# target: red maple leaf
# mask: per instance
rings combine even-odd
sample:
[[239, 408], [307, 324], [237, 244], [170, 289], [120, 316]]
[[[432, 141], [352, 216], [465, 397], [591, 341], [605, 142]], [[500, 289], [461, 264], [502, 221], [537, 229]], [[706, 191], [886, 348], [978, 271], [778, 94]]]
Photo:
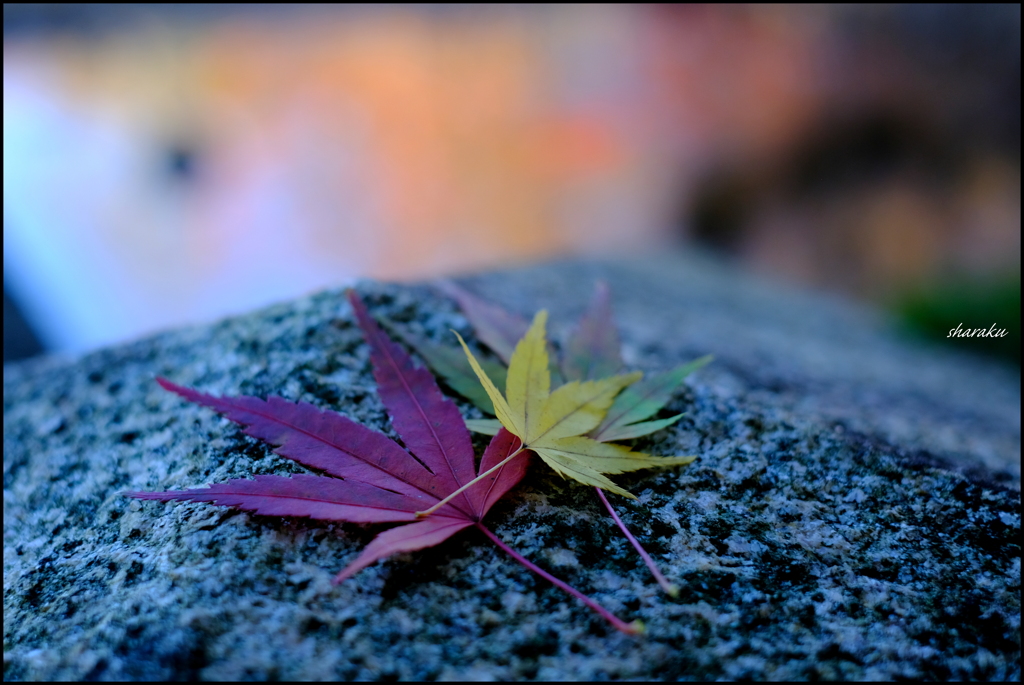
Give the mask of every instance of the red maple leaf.
[[488, 510], [522, 478], [528, 465], [527, 459], [516, 459], [469, 487], [426, 519], [416, 516], [514, 453], [520, 446], [519, 439], [504, 429], [496, 434], [485, 451], [478, 468], [474, 468], [475, 457], [467, 427], [455, 404], [443, 396], [428, 370], [415, 366], [406, 351], [383, 333], [354, 292], [348, 295], [371, 350], [371, 360], [378, 389], [395, 429], [409, 451], [391, 439], [334, 412], [323, 411], [306, 402], [293, 403], [278, 397], [215, 397], [158, 378], [159, 385], [193, 402], [212, 408], [245, 427], [245, 433], [276, 445], [274, 452], [329, 475], [262, 476], [182, 491], [124, 493], [140, 499], [197, 501], [249, 510], [262, 515], [307, 517], [315, 519], [361, 523], [410, 522], [380, 533], [333, 581], [338, 583], [378, 560], [398, 552], [413, 551], [436, 545], [463, 529], [474, 526], [519, 562], [585, 603], [623, 632], [638, 633], [640, 624], [626, 624], [585, 595], [547, 573], [511, 549], [481, 522]]

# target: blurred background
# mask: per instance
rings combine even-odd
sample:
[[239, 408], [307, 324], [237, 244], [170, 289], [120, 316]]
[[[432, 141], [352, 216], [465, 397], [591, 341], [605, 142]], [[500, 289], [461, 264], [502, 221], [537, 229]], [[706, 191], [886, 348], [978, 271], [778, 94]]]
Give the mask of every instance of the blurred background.
[[201, 322], [363, 277], [408, 280], [511, 265], [554, 256], [635, 254], [668, 249], [703, 249], [770, 277], [880, 303], [912, 328], [941, 340], [954, 325], [1008, 328], [1011, 336], [968, 346], [1020, 361], [1020, 5], [758, 6], [152, 6], [4, 5], [4, 361], [49, 351], [79, 352], [181, 324]]

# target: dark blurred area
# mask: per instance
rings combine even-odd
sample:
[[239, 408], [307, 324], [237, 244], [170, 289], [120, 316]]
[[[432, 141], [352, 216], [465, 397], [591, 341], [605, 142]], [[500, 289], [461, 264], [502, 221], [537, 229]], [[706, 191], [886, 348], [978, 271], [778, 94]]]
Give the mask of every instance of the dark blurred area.
[[24, 318], [17, 306], [7, 295], [5, 287], [3, 302], [4, 306], [3, 329], [3, 353], [5, 362], [32, 357], [42, 352], [42, 347], [37, 339], [35, 334]]
[[[697, 246], [768, 276], [878, 302], [919, 335], [1020, 363], [1020, 5], [973, 5], [420, 7], [5, 5], [5, 361], [49, 350], [81, 350], [192, 321], [200, 321], [362, 277], [415, 279], [572, 253], [610, 255]], [[956, 324], [1008, 329], [999, 340], [947, 339]], [[9, 324], [8, 288], [27, 325]]]
[[[1020, 95], [1019, 6], [903, 5], [871, 9], [838, 8], [840, 33], [850, 43], [854, 58], [843, 74], [842, 97], [824, 107], [818, 117], [779, 155], [722, 167], [703, 177], [695, 194], [681, 210], [681, 221], [695, 241], [771, 274], [880, 301], [898, 314], [909, 330], [975, 351], [1019, 362], [1020, 296]], [[995, 340], [947, 339], [948, 331], [962, 323], [986, 321], [1007, 329], [1007, 337]]]

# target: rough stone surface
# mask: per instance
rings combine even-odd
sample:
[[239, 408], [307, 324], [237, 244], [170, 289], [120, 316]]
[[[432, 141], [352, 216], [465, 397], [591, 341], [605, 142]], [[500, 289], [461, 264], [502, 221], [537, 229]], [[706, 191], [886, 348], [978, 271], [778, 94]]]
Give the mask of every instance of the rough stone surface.
[[[4, 679], [775, 679], [1020, 679], [1020, 371], [899, 339], [879, 315], [843, 302], [765, 284], [691, 256], [619, 264], [569, 262], [468, 278], [464, 285], [527, 315], [544, 306], [565, 326], [582, 311], [597, 276], [610, 280], [628, 362], [651, 372], [711, 352], [717, 361], [693, 377], [667, 410], [689, 412], [681, 423], [636, 445], [652, 453], [700, 455], [691, 467], [618, 478], [640, 501], [617, 501], [621, 514], [683, 593], [675, 600], [660, 591], [589, 491], [538, 468], [487, 520], [500, 537], [626, 619], [642, 618], [649, 630], [643, 638], [620, 635], [589, 610], [516, 564], [475, 531], [460, 534], [437, 548], [390, 559], [335, 587], [329, 581], [374, 535], [360, 526], [252, 516], [204, 504], [139, 502], [122, 497], [124, 489], [181, 489], [253, 474], [303, 471], [209, 410], [187, 404], [153, 382], [157, 375], [216, 394], [276, 394], [330, 408], [390, 434], [369, 370], [368, 353], [340, 291], [329, 291], [208, 326], [179, 330], [72, 360], [46, 358], [4, 368]], [[361, 285], [370, 308], [441, 340], [471, 333], [452, 303], [425, 286]]]

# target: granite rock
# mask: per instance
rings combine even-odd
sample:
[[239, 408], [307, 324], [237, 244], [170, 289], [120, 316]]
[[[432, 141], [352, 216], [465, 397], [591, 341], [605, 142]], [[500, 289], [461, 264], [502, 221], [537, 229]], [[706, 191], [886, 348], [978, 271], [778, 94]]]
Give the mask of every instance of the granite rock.
[[[691, 378], [666, 411], [688, 413], [680, 423], [635, 445], [651, 453], [699, 455], [690, 467], [618, 477], [640, 500], [615, 502], [624, 518], [682, 592], [676, 599], [663, 595], [590, 491], [538, 468], [487, 516], [503, 540], [628, 620], [642, 618], [649, 631], [642, 638], [619, 634], [581, 604], [524, 570], [474, 530], [434, 548], [392, 558], [335, 587], [329, 581], [375, 534], [362, 526], [260, 517], [202, 504], [140, 502], [120, 495], [124, 490], [182, 489], [254, 474], [303, 472], [224, 419], [158, 388], [156, 375], [215, 394], [279, 395], [336, 410], [393, 436], [370, 373], [368, 352], [340, 290], [329, 291], [203, 327], [186, 328], [73, 359], [49, 357], [4, 367], [4, 679], [478, 679], [1020, 679], [1020, 370], [903, 339], [879, 313], [841, 300], [765, 283], [692, 255], [617, 263], [571, 261], [466, 278], [463, 285], [526, 315], [547, 306], [555, 333], [582, 312], [596, 278], [609, 280], [629, 365], [653, 372], [710, 352], [717, 360]], [[363, 283], [358, 288], [372, 310], [451, 343], [450, 327], [470, 338], [470, 329], [453, 304], [428, 286]], [[480, 414], [461, 402], [466, 417]]]

